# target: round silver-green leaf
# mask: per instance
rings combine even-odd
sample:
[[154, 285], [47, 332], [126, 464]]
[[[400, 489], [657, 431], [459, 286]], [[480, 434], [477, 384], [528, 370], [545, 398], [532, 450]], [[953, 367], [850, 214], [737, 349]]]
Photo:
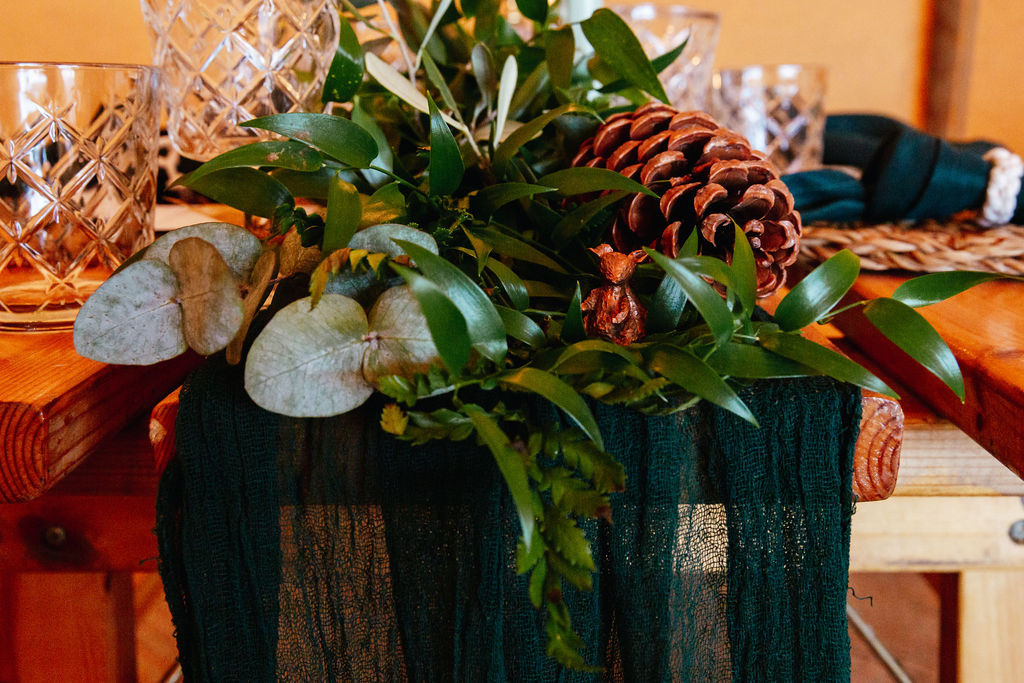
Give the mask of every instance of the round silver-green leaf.
[[248, 354], [245, 371], [245, 387], [251, 398], [260, 406], [271, 411], [295, 417], [325, 417], [348, 412], [365, 402], [373, 392], [373, 387], [364, 380], [362, 366], [368, 323], [362, 307], [354, 300], [338, 295], [325, 294], [314, 309], [310, 310], [311, 298], [305, 298], [290, 304], [277, 313], [255, 340]]
[[169, 266], [163, 262], [151, 260], [141, 260], [110, 277], [85, 302], [75, 321], [73, 336], [75, 348], [80, 355], [100, 362], [130, 365], [148, 365], [172, 358], [184, 352], [187, 348], [182, 325], [182, 310], [178, 302], [179, 284]]
[[432, 339], [427, 322], [416, 299], [408, 286], [403, 285], [386, 290], [377, 300], [369, 314], [369, 331], [363, 362], [363, 374], [367, 382], [376, 384], [379, 377], [387, 375], [399, 375], [409, 377], [416, 373], [426, 372], [433, 363], [441, 361]]
[[241, 227], [227, 223], [209, 222], [178, 228], [163, 235], [147, 247], [143, 255], [143, 259], [155, 259], [168, 265], [170, 249], [178, 242], [189, 237], [198, 237], [213, 245], [221, 255], [233, 274], [240, 280], [247, 280], [255, 264], [263, 250], [260, 240]]

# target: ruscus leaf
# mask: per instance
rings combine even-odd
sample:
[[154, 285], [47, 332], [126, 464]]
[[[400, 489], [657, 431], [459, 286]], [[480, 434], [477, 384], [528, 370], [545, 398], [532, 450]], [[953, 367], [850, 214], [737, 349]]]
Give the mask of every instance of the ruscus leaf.
[[628, 192], [642, 193], [654, 197], [658, 197], [655, 193], [645, 186], [615, 171], [608, 169], [592, 167], [576, 167], [556, 171], [541, 177], [537, 180], [538, 184], [554, 188], [561, 194], [565, 196], [574, 196], [604, 190], [622, 190]]
[[339, 172], [331, 182], [329, 187], [327, 208], [322, 245], [321, 249], [324, 254], [329, 254], [333, 251], [348, 246], [359, 225], [362, 212], [362, 206], [358, 191], [354, 185], [343, 180]]
[[657, 346], [649, 360], [649, 369], [660, 374], [689, 392], [725, 409], [756, 426], [758, 423], [751, 411], [714, 369], [688, 351], [667, 345]]
[[452, 133], [432, 99], [428, 97], [430, 116], [429, 187], [431, 195], [449, 195], [454, 193], [461, 184], [465, 168], [459, 148]]
[[599, 448], [603, 449], [603, 442], [595, 419], [585, 401], [570, 385], [551, 373], [536, 368], [524, 367], [503, 375], [498, 379], [501, 383], [536, 393], [547, 399], [560, 408], [570, 417]]
[[349, 119], [328, 114], [306, 113], [282, 113], [247, 121], [241, 125], [268, 130], [307, 144], [349, 166], [360, 168], [368, 166], [378, 153], [377, 145], [372, 136], [361, 127]]
[[946, 384], [962, 402], [965, 398], [965, 390], [963, 378], [956, 358], [943, 339], [922, 315], [905, 303], [891, 298], [879, 298], [869, 302], [863, 309], [864, 315], [881, 333]]
[[321, 99], [324, 103], [333, 102], [343, 103], [351, 100], [358, 90], [362, 83], [364, 72], [363, 52], [356, 34], [350, 23], [343, 18], [339, 24], [339, 43], [325, 79], [323, 93]]
[[914, 308], [926, 306], [943, 301], [984, 282], [1007, 278], [1008, 276], [992, 273], [972, 271], [953, 271], [932, 273], [913, 278], [901, 284], [893, 293], [892, 298]]
[[283, 184], [271, 176], [253, 168], [243, 167], [231, 167], [208, 173], [195, 180], [189, 180], [187, 184], [191, 189], [213, 200], [233, 207], [252, 215], [268, 218], [273, 218], [279, 205], [294, 205], [294, 200], [291, 194]]
[[620, 75], [631, 84], [645, 91], [663, 102], [668, 103], [668, 98], [654, 68], [644, 52], [642, 45], [625, 21], [609, 9], [601, 8], [580, 24], [585, 36], [599, 56], [609, 64], [613, 64]]
[[734, 327], [732, 314], [728, 306], [719, 294], [698, 275], [677, 261], [649, 248], [645, 248], [646, 253], [670, 276], [676, 280], [708, 325], [718, 344], [725, 343], [732, 335]]
[[851, 288], [860, 272], [860, 258], [850, 251], [845, 249], [837, 253], [813, 270], [786, 295], [777, 308], [775, 317], [781, 329], [788, 331], [798, 330], [826, 316]]

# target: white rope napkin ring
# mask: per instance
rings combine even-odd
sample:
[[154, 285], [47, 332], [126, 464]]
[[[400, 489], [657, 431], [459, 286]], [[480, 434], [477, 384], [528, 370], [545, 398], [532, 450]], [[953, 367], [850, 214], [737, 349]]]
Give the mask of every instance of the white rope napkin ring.
[[1021, 157], [1004, 148], [998, 147], [988, 151], [983, 158], [992, 164], [987, 185], [985, 203], [977, 220], [978, 224], [984, 227], [993, 227], [1010, 223], [1016, 208], [1018, 195], [1021, 189], [1021, 180], [1024, 175], [1024, 162]]

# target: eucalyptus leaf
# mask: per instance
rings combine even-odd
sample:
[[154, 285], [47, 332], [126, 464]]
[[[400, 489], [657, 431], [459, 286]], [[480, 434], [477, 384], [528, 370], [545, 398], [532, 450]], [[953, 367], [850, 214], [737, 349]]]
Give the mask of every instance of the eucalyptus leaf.
[[524, 367], [500, 376], [499, 380], [502, 384], [535, 393], [547, 399], [566, 413], [600, 449], [604, 448], [602, 438], [595, 419], [583, 398], [567, 383], [551, 373], [536, 368]]
[[321, 249], [324, 254], [329, 254], [334, 251], [348, 246], [360, 223], [362, 212], [362, 205], [358, 191], [355, 186], [343, 180], [339, 173], [332, 181], [329, 187], [327, 208], [322, 245]]
[[460, 150], [449, 127], [444, 121], [433, 100], [428, 97], [430, 116], [429, 191], [433, 196], [454, 194], [461, 183], [465, 169]]
[[578, 342], [586, 337], [581, 306], [582, 298], [580, 284], [577, 282], [574, 294], [569, 303], [561, 332], [561, 338], [563, 342], [568, 343]]
[[407, 253], [394, 240], [402, 240], [415, 244], [427, 250], [433, 254], [438, 254], [438, 245], [432, 236], [418, 229], [403, 224], [378, 224], [357, 232], [353, 237], [349, 245], [353, 249], [363, 249], [372, 253], [383, 253], [393, 258]]
[[650, 248], [645, 248], [646, 253], [671, 277], [676, 280], [709, 327], [718, 344], [723, 344], [731, 338], [734, 328], [732, 313], [724, 300], [712, 287], [697, 274], [680, 263]]
[[800, 329], [826, 316], [851, 288], [860, 272], [860, 258], [845, 248], [835, 254], [808, 274], [805, 278], [791, 289], [776, 309], [775, 318], [781, 329], [788, 331]]
[[325, 417], [348, 412], [365, 402], [373, 393], [373, 387], [365, 381], [362, 370], [364, 339], [368, 332], [368, 322], [362, 307], [353, 300], [339, 295], [325, 294], [314, 309], [310, 309], [311, 299], [307, 297], [294, 302], [279, 311], [256, 338], [248, 354], [245, 369], [245, 387], [251, 398], [264, 409], [294, 417]]
[[857, 363], [834, 351], [802, 337], [795, 333], [777, 332], [766, 332], [761, 335], [761, 345], [767, 350], [812, 368], [828, 376], [898, 399], [898, 395], [880, 379]]
[[522, 531], [522, 542], [529, 551], [537, 514], [534, 506], [524, 461], [512, 447], [508, 437], [493, 418], [476, 404], [466, 404], [465, 411], [472, 421], [480, 440], [489, 448], [508, 487], [519, 517]]
[[226, 168], [208, 173], [194, 180], [187, 180], [187, 187], [215, 201], [228, 205], [252, 215], [272, 219], [278, 206], [285, 205], [294, 206], [294, 200], [291, 194], [283, 184], [271, 176], [253, 168], [242, 167], [238, 168]]
[[188, 348], [182, 328], [182, 311], [178, 302], [179, 284], [169, 265], [161, 261], [143, 259], [111, 276], [85, 301], [75, 320], [73, 334], [75, 350], [82, 356], [99, 362], [129, 365], [149, 365], [178, 356]]
[[191, 348], [201, 355], [209, 355], [226, 347], [238, 332], [244, 317], [244, 309], [238, 283], [225, 261], [214, 245], [198, 237], [190, 237], [179, 241], [169, 251], [168, 262], [180, 285], [179, 298], [182, 310], [182, 324], [186, 341]]
[[507, 334], [512, 337], [521, 341], [534, 348], [543, 346], [547, 340], [543, 330], [529, 317], [517, 310], [499, 305], [494, 305], [502, 320]]
[[263, 246], [259, 239], [243, 228], [227, 223], [211, 222], [182, 227], [163, 234], [144, 250], [143, 255], [144, 259], [154, 259], [169, 265], [169, 254], [174, 245], [181, 240], [193, 237], [197, 237], [213, 245], [224, 260], [234, 276], [241, 281], [247, 281], [252, 270], [263, 251]]
[[606, 62], [613, 65], [618, 74], [631, 84], [645, 91], [663, 102], [668, 103], [668, 98], [654, 68], [644, 52], [642, 45], [625, 21], [611, 10], [601, 8], [580, 24], [585, 36], [594, 48], [595, 52]]
[[243, 317], [237, 332], [225, 349], [225, 359], [231, 365], [237, 365], [241, 359], [241, 355], [248, 330], [256, 314], [264, 302], [269, 291], [271, 281], [277, 268], [277, 255], [272, 250], [268, 250], [263, 253], [252, 271], [246, 293], [243, 298]]
[[941, 337], [922, 315], [905, 303], [891, 298], [879, 298], [871, 301], [864, 306], [863, 313], [867, 318], [881, 333], [946, 384], [962, 402], [965, 398], [965, 390], [963, 378], [955, 356]]
[[296, 229], [292, 228], [287, 232], [282, 241], [279, 250], [280, 274], [282, 278], [298, 273], [311, 273], [323, 259], [322, 253], [318, 247], [302, 247], [301, 240]]
[[424, 276], [436, 285], [464, 316], [470, 339], [475, 347], [486, 357], [495, 362], [502, 362], [507, 352], [507, 345], [503, 322], [490, 300], [480, 287], [454, 265], [420, 246], [404, 240], [395, 240], [415, 262], [417, 267]]
[[458, 308], [436, 284], [411, 269], [393, 264], [392, 266], [406, 281], [426, 319], [428, 328], [442, 362], [452, 372], [459, 372], [467, 363], [471, 348], [471, 341], [467, 321]]
[[589, 108], [569, 103], [548, 111], [523, 125], [507, 136], [497, 147], [493, 156], [493, 165], [499, 168], [503, 167], [522, 146], [539, 134], [550, 123], [561, 115], [572, 112], [590, 112]]
[[926, 306], [943, 301], [984, 282], [1007, 278], [1007, 276], [998, 274], [972, 271], [955, 271], [931, 273], [910, 279], [898, 286], [893, 294], [892, 298], [912, 307], [919, 307]]
[[317, 151], [304, 144], [291, 141], [265, 141], [248, 144], [223, 153], [176, 181], [170, 186], [181, 185], [192, 187], [194, 183], [214, 172], [229, 168], [256, 167], [270, 167], [281, 168], [304, 172], [316, 171], [323, 166], [323, 158]]
[[248, 121], [241, 125], [268, 130], [307, 144], [348, 166], [363, 168], [369, 165], [379, 152], [372, 136], [360, 126], [349, 119], [333, 115], [313, 113], [281, 113]]
[[342, 103], [350, 101], [359, 89], [362, 83], [364, 72], [363, 51], [358, 38], [350, 23], [343, 18], [339, 23], [339, 43], [325, 79], [323, 93], [321, 99], [323, 103], [334, 102]]
[[438, 351], [433, 341], [427, 321], [416, 298], [408, 286], [399, 286], [384, 290], [369, 312], [369, 331], [363, 359], [363, 375], [367, 382], [376, 385], [380, 377], [391, 375], [411, 377], [416, 373], [425, 373], [433, 363], [440, 360]]
[[562, 196], [576, 196], [592, 192], [607, 190], [620, 190], [645, 194], [653, 197], [657, 197], [656, 193], [643, 185], [615, 171], [608, 169], [592, 167], [576, 167], [559, 170], [540, 177], [537, 181], [538, 184], [555, 188]]
[[495, 126], [493, 134], [493, 144], [496, 148], [501, 141], [505, 139], [504, 132], [512, 99], [515, 92], [518, 75], [518, 69], [515, 57], [511, 55], [506, 59], [503, 67], [498, 89], [496, 107]]
[[689, 392], [725, 409], [756, 426], [758, 422], [750, 410], [715, 370], [702, 360], [686, 350], [667, 345], [660, 345], [651, 353], [649, 364], [651, 370], [660, 374]]

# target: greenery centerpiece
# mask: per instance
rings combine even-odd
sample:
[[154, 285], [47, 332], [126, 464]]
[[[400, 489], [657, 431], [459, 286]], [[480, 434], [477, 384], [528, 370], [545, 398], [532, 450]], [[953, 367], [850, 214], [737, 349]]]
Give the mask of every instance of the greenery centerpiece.
[[[563, 584], [589, 590], [595, 563], [580, 521], [610, 516], [609, 495], [629, 485], [614, 454], [606, 452], [588, 400], [659, 414], [681, 411], [703, 399], [754, 422], [736, 389], [758, 379], [826, 375], [892, 396], [893, 392], [866, 368], [801, 336], [802, 327], [832, 318], [859, 272], [858, 257], [844, 250], [816, 269], [782, 298], [773, 319], [758, 311], [757, 298], [778, 288], [796, 254], [800, 220], [777, 173], [762, 157], [703, 115], [686, 118], [703, 146], [670, 174], [623, 172], [579, 153], [594, 136], [655, 111], [663, 129], [678, 113], [646, 102], [667, 99], [656, 74], [680, 55], [683, 46], [650, 61], [626, 23], [604, 8], [576, 25], [561, 25], [546, 0], [516, 0], [524, 24], [512, 27], [495, 0], [442, 0], [430, 8], [401, 0], [371, 17], [344, 0], [342, 35], [324, 94], [334, 113], [277, 115], [247, 122], [287, 139], [250, 144], [215, 158], [178, 182], [269, 222], [262, 239], [235, 225], [208, 223], [173, 230], [133, 257], [87, 301], [75, 325], [75, 347], [85, 356], [107, 362], [149, 364], [193, 350], [245, 364], [245, 386], [252, 399], [267, 410], [298, 417], [330, 416], [353, 410], [378, 391], [391, 399], [380, 416], [381, 429], [409, 442], [474, 439], [492, 453], [518, 511], [522, 534], [516, 559], [533, 604], [547, 613], [548, 654], [570, 668], [587, 666], [562, 595]], [[963, 383], [951, 351], [913, 307], [933, 303], [991, 275], [951, 274], [910, 280], [891, 297], [859, 303], [868, 320], [963, 397]], [[694, 217], [645, 236], [644, 201], [665, 208], [668, 195], [700, 205]], [[536, 394], [564, 411], [575, 428], [562, 430], [532, 423], [520, 397]], [[257, 333], [249, 327], [262, 309], [268, 320]], [[706, 212], [722, 201], [709, 233]]]

